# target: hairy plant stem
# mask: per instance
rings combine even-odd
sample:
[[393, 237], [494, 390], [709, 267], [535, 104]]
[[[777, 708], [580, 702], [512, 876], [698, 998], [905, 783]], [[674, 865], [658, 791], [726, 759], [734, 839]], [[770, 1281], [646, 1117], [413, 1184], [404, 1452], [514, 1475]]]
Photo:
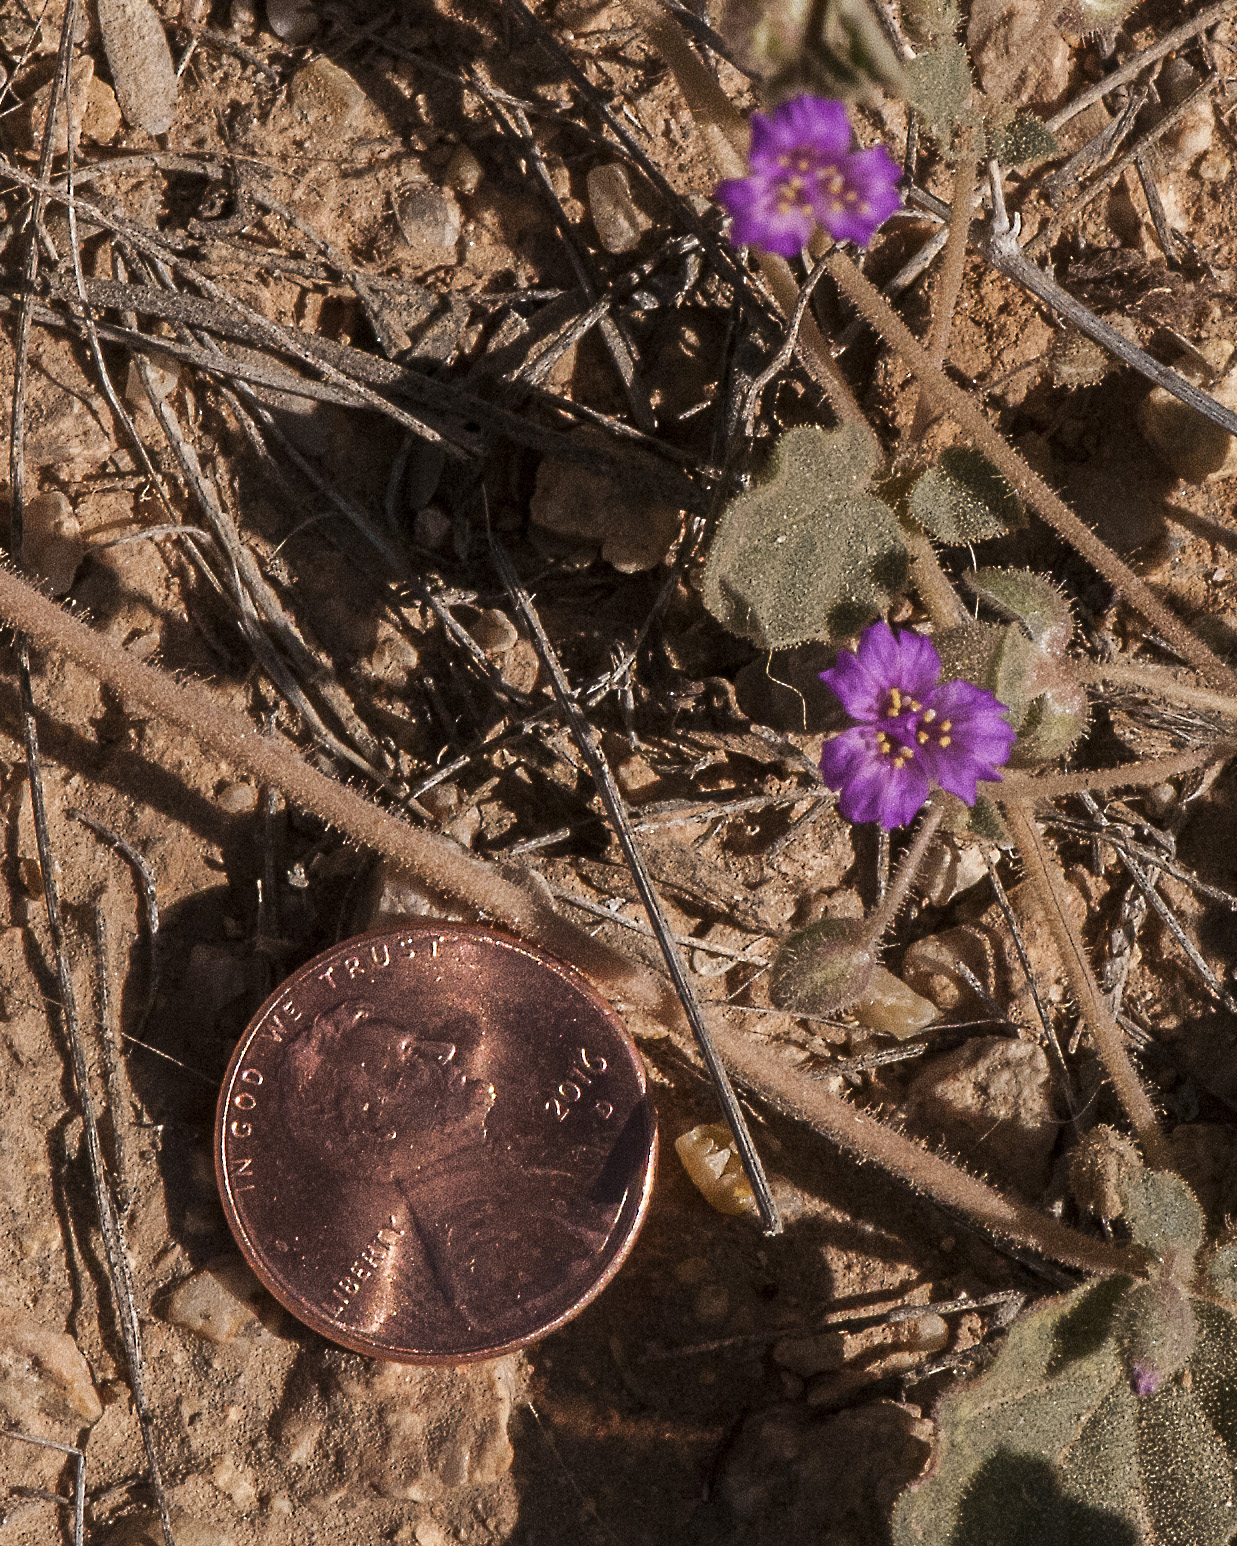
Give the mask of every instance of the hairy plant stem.
[[718, 1021], [713, 1026], [714, 1038], [734, 1073], [774, 1107], [809, 1126], [851, 1154], [877, 1164], [924, 1195], [971, 1218], [999, 1236], [1027, 1246], [1056, 1261], [1099, 1274], [1138, 1273], [1143, 1262], [1140, 1252], [1082, 1234], [1031, 1207], [1005, 1196], [947, 1160], [885, 1125], [789, 1066], [774, 1050]]
[[859, 948], [875, 952], [883, 936], [892, 924], [908, 896], [912, 885], [921, 868], [931, 842], [942, 820], [943, 808], [939, 800], [932, 800], [928, 805], [910, 846], [904, 855], [893, 878], [874, 913], [865, 922]]
[[961, 598], [943, 569], [929, 538], [921, 529], [904, 526], [906, 545], [909, 557], [911, 582], [934, 626], [941, 629], [962, 625], [971, 620]]
[[[722, 178], [742, 178], [748, 174], [746, 153], [749, 137], [748, 126], [693, 49], [678, 22], [655, 0], [622, 0], [626, 8], [673, 73], [715, 167]], [[867, 424], [865, 416], [833, 358], [828, 345], [809, 310], [803, 317], [799, 330], [797, 350], [805, 367], [823, 390], [840, 421]], [[787, 261], [771, 253], [759, 253], [758, 266], [781, 311], [790, 318], [794, 313], [801, 289]]]
[[356, 842], [408, 866], [434, 893], [470, 908], [575, 964], [601, 986], [656, 1015], [677, 1012], [667, 986], [653, 973], [557, 915], [548, 903], [442, 836], [414, 829], [357, 792], [304, 764], [292, 749], [258, 731], [243, 715], [219, 703], [199, 684], [176, 679], [134, 657], [68, 614], [6, 567], [0, 564], [0, 615], [39, 647], [72, 660], [132, 703], [138, 704], [190, 736], [235, 768], [280, 791], [294, 804], [313, 813]]
[[[925, 347], [931, 362], [940, 368], [945, 362], [955, 309], [964, 279], [971, 217], [977, 184], [979, 127], [971, 124], [964, 129], [954, 179], [949, 228], [940, 279], [934, 299], [930, 331]], [[907, 444], [908, 452], [918, 446], [933, 419], [932, 402], [926, 391], [921, 387]]]
[[978, 405], [931, 362], [922, 346], [881, 295], [844, 253], [836, 252], [829, 257], [829, 271], [840, 288], [917, 377], [939, 406], [953, 417], [1016, 490], [1047, 523], [1070, 543], [1178, 653], [1205, 675], [1237, 694], [1237, 674], [1156, 598], [1152, 591], [1048, 486], [990, 423]]
[[1018, 770], [1007, 770], [1004, 775], [1004, 791], [1011, 797], [1022, 799], [1045, 799], [1084, 792], [1096, 792], [1125, 787], [1147, 787], [1230, 755], [1237, 749], [1237, 743], [1225, 740], [1173, 756], [1140, 760], [1121, 767], [1088, 772], [1056, 774], [1031, 774]]
[[1001, 791], [997, 796], [1021, 858], [1032, 896], [1049, 928], [1083, 1019], [1092, 1033], [1106, 1071], [1133, 1126], [1147, 1164], [1154, 1169], [1173, 1169], [1157, 1116], [1129, 1058], [1122, 1033], [1100, 991], [1086, 957], [1085, 948], [1068, 913], [1063, 893], [1063, 878], [1052, 863], [1026, 806], [1016, 797]]
[[1196, 709], [1221, 715], [1227, 718], [1237, 717], [1237, 699], [1233, 694], [1215, 692], [1184, 680], [1169, 669], [1140, 661], [1076, 662], [1075, 666], [1082, 680], [1093, 685], [1108, 683], [1126, 685]]

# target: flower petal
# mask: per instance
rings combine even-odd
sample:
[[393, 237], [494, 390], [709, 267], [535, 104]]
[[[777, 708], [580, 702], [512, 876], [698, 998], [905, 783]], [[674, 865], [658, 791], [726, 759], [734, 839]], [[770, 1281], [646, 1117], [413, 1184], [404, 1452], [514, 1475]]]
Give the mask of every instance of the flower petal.
[[[998, 769], [1007, 761], [1017, 735], [1004, 716], [1008, 711], [991, 692], [964, 681], [953, 680], [943, 683], [924, 698], [925, 711], [934, 710], [934, 720], [930, 725], [922, 715], [915, 718], [916, 741], [923, 732], [928, 738], [916, 746], [918, 755], [931, 780], [969, 805], [974, 805], [977, 781], [1002, 781]], [[941, 746], [936, 728], [948, 723], [948, 743]]]
[[893, 631], [886, 623], [877, 623], [865, 630], [858, 647], [857, 656], [870, 670], [883, 672], [890, 686], [897, 686], [903, 695], [921, 699], [939, 680], [942, 667], [938, 653], [930, 638], [908, 630]]
[[877, 228], [903, 204], [902, 195], [897, 185], [902, 173], [883, 145], [848, 156], [837, 166], [845, 184], [840, 197], [828, 197], [823, 189], [814, 204], [816, 216], [835, 239], [852, 241], [861, 246], [869, 244]]
[[784, 102], [769, 115], [753, 114], [749, 161], [754, 171], [779, 172], [784, 170], [782, 158], [791, 155], [809, 155], [814, 161], [837, 164], [850, 154], [852, 142], [852, 131], [844, 102], [803, 93]]
[[878, 821], [887, 831], [908, 824], [926, 801], [929, 793], [929, 779], [918, 758], [899, 766], [883, 757], [879, 766], [864, 766], [843, 788], [839, 801], [840, 813], [852, 822]]
[[904, 761], [879, 749], [877, 735], [891, 728], [891, 721], [876, 725], [857, 725], [826, 742], [821, 751], [821, 773], [827, 786], [840, 791], [839, 808], [845, 818], [853, 822], [879, 821], [889, 831], [910, 821], [929, 795], [929, 776], [917, 757]]
[[752, 245], [785, 257], [797, 255], [812, 234], [812, 218], [802, 203], [784, 203], [780, 196], [780, 183], [768, 177], [755, 175], [749, 178], [728, 180], [718, 185], [715, 196], [732, 218], [731, 239], [738, 245]]
[[841, 650], [834, 666], [819, 675], [853, 719], [871, 723], [901, 712], [900, 704], [893, 700], [894, 688], [902, 700], [922, 700], [938, 680], [942, 664], [930, 639], [909, 631], [894, 632], [886, 623], [878, 622], [865, 629], [854, 654]]
[[880, 767], [885, 761], [877, 747], [875, 726], [859, 725], [844, 731], [824, 743], [821, 750], [820, 765], [823, 780], [828, 787], [839, 791], [869, 765]]

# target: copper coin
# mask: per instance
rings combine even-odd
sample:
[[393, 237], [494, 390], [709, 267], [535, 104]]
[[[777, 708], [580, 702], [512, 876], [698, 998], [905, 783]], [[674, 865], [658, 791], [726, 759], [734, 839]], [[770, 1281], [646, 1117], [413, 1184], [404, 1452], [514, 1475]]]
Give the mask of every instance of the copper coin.
[[249, 1264], [271, 1293], [300, 1320], [345, 1348], [400, 1362], [437, 1363], [496, 1357], [542, 1335], [580, 1312], [614, 1275], [634, 1243], [651, 1193], [657, 1141], [640, 1058], [619, 1018], [572, 967], [486, 927], [411, 920], [405, 926], [348, 940], [313, 960], [281, 985], [251, 1021], [231, 1061], [219, 1100], [215, 1149], [218, 1180], [228, 1221]]

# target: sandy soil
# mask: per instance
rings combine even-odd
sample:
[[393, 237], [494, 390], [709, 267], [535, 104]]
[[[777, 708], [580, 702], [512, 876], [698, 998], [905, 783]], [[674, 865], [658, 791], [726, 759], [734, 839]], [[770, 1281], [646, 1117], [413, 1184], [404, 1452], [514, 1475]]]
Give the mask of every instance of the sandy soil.
[[[284, 43], [244, 0], [163, 5], [181, 76], [171, 130], [157, 139], [120, 119], [92, 6], [78, 48], [95, 69], [76, 163], [103, 216], [79, 221], [82, 270], [109, 325], [134, 326], [116, 282], [169, 287], [166, 314], [138, 317], [143, 332], [198, 351], [196, 364], [158, 356], [153, 381], [220, 510], [214, 536], [120, 340], [102, 354], [168, 498], [139, 461], [61, 300], [74, 286], [63, 206], [49, 206], [27, 399], [28, 557], [83, 618], [140, 657], [195, 678], [318, 764], [490, 858], [519, 856], [559, 890], [643, 919], [577, 753], [552, 717], [520, 727], [549, 691], [486, 559], [475, 473], [575, 684], [599, 680], [634, 642], [663, 589], [684, 513], [706, 508], [697, 471], [717, 465], [728, 368], [755, 374], [779, 344], [771, 328], [733, 330], [729, 291], [681, 221], [714, 184], [675, 86], [616, 5], [558, 0], [543, 19], [665, 179], [673, 200], [632, 170], [629, 201], [589, 176], [624, 160], [581, 88], [511, 11], [487, 4], [321, 5], [311, 41]], [[404, 1371], [334, 1349], [277, 1309], [236, 1257], [215, 1191], [210, 1148], [217, 1083], [246, 1020], [283, 973], [366, 922], [374, 861], [62, 661], [36, 657], [33, 680], [50, 825], [95, 1110], [133, 1269], [154, 1441], [180, 1546], [359, 1542], [762, 1546], [792, 1537], [866, 1546], [883, 1539], [890, 1501], [927, 1458], [933, 1400], [994, 1334], [1009, 1303], [891, 1323], [890, 1308], [1049, 1292], [1063, 1276], [1020, 1259], [782, 1119], [751, 1112], [788, 1228], [778, 1240], [709, 1207], [675, 1160], [673, 1138], [718, 1114], [708, 1083], [656, 1026], [635, 1016], [663, 1129], [663, 1167], [646, 1229], [625, 1271], [581, 1318], [522, 1356], [468, 1370]], [[945, 1015], [908, 1060], [840, 1073], [827, 1065], [894, 1045], [848, 1024], [799, 1023], [771, 1010], [760, 964], [792, 925], [857, 914], [875, 898], [876, 844], [818, 800], [821, 648], [765, 659], [711, 622], [691, 580], [677, 584], [629, 682], [593, 713], [665, 898], [704, 997], [730, 1000], [735, 1025], [797, 1043], [813, 1070], [1035, 1201], [1063, 1206], [1064, 1111], [1038, 1042], [1024, 981], [981, 873], [911, 908], [890, 961], [936, 937], [981, 954], [982, 1001], [920, 973]], [[0, 939], [0, 1416], [8, 1427], [83, 1451], [88, 1541], [133, 1546], [162, 1539], [98, 1222], [43, 896], [12, 649], [6, 644], [0, 708], [4, 841]], [[1232, 480], [1183, 483], [1133, 428], [1147, 385], [1127, 370], [1046, 365], [1052, 325], [1031, 300], [972, 257], [949, 359], [1020, 448], [1217, 648], [1237, 645]], [[1232, 349], [1237, 228], [1232, 192], [1233, 49], [1225, 31], [1188, 61], [1220, 72], [1214, 115], [1155, 162], [1183, 261], [1167, 269], [1139, 191], [1096, 200], [1059, 250], [1058, 272], [1094, 308], [1165, 348]], [[1125, 959], [1124, 1008], [1155, 1040], [1144, 1064], [1182, 1164], [1217, 1219], [1237, 1210], [1237, 1021], [1208, 995], [1154, 915], [1125, 952], [1130, 883], [1111, 851], [1054, 833], [1096, 959]], [[230, 378], [229, 368], [294, 367], [260, 319], [335, 344], [338, 368], [377, 390], [406, 366], [472, 394], [451, 413], [432, 395], [399, 401], [468, 452], [448, 457], [342, 391], [311, 398]], [[72, 1461], [59, 1451], [1, 1438], [3, 1540], [21, 1546], [72, 1539]], [[1176, 823], [1179, 862], [1214, 887], [1237, 891], [1233, 777], [1224, 772]], [[1116, 697], [1098, 706], [1083, 757], [1096, 764], [1190, 744], [1192, 724]], [[1087, 641], [1138, 637], [1108, 591], [1040, 529], [1011, 553], [1068, 585]], [[19, 2], [0, 15], [0, 48], [22, 104], [49, 78], [63, 6]], [[880, 427], [907, 425], [916, 395], [897, 363], [862, 337], [845, 358], [848, 376]], [[0, 192], [0, 371], [9, 425], [25, 194]], [[1233, 913], [1168, 876], [1159, 888], [1224, 982], [1237, 946]], [[766, 398], [761, 434], [820, 415], [808, 378], [789, 372]], [[1072, 39], [1039, 92], [1060, 102], [1103, 70], [1096, 44]], [[867, 263], [884, 280], [931, 231], [913, 216], [890, 222]], [[1074, 1020], [1046, 938], [1028, 938], [1032, 964], [1066, 1043]], [[82, 816], [124, 840], [149, 868], [160, 914], [154, 950], [138, 872]], [[1171, 0], [1147, 0], [1122, 46], [1132, 51], [1178, 19]], [[1077, 1089], [1101, 1117], [1114, 1112], [1084, 1044], [1070, 1059]], [[11, 111], [0, 126], [13, 165], [34, 168], [32, 117]], [[122, 226], [158, 231], [187, 267], [160, 274]], [[564, 911], [652, 962], [649, 939], [563, 905]], [[1116, 812], [1170, 825], [1182, 787]], [[254, 316], [226, 337], [201, 298], [241, 302]], [[902, 312], [919, 332], [930, 317], [933, 278], [907, 292]], [[905, 114], [892, 108], [865, 121], [900, 153]], [[570, 327], [599, 292], [613, 296], [606, 326]], [[1035, 208], [1035, 179], [1012, 177], [1013, 200]], [[949, 170], [927, 163], [927, 184], [947, 197]], [[225, 547], [253, 560], [242, 589]], [[821, 288], [822, 321], [847, 320]]]

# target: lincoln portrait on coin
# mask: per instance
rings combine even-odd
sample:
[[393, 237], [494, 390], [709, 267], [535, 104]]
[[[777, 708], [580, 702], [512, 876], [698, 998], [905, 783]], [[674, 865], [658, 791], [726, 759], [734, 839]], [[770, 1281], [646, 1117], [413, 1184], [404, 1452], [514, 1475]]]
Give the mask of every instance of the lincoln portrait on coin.
[[614, 1207], [591, 1199], [575, 1173], [555, 1168], [486, 1130], [503, 1093], [495, 1086], [499, 1066], [487, 1049], [487, 1027], [473, 1006], [439, 1006], [420, 1023], [411, 1004], [407, 1023], [398, 1024], [369, 1002], [353, 998], [319, 1015], [286, 1045], [282, 1102], [287, 1131], [308, 1164], [324, 1165], [334, 1176], [356, 1177], [357, 1193], [323, 1203], [372, 1216], [374, 1244], [357, 1271], [340, 1261], [347, 1303], [335, 1306], [348, 1325], [372, 1333], [396, 1319], [450, 1341], [490, 1327], [502, 1334], [502, 1320], [526, 1314], [538, 1298], [559, 1290], [605, 1243], [616, 1218]]

